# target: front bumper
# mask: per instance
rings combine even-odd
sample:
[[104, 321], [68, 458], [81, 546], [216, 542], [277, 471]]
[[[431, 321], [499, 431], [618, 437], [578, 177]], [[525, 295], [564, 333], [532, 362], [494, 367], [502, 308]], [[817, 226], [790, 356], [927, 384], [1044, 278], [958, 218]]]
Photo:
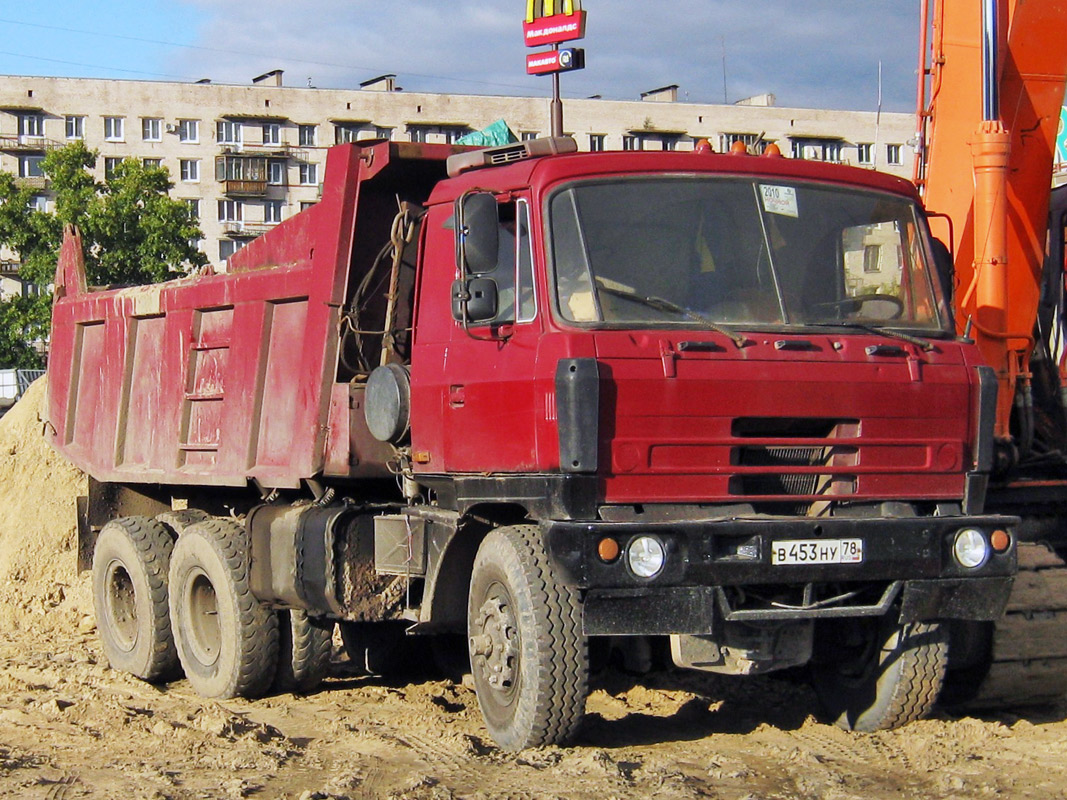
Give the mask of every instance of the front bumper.
[[[994, 620], [1003, 613], [1017, 566], [1014, 537], [1007, 552], [992, 555], [983, 566], [967, 570], [953, 559], [952, 546], [956, 533], [966, 527], [1012, 531], [1018, 520], [1012, 517], [972, 516], [875, 519], [766, 517], [660, 522], [551, 521], [542, 524], [546, 549], [565, 582], [582, 590], [584, 626], [587, 635], [709, 634], [723, 621], [758, 622], [880, 615], [897, 608], [903, 621], [942, 619]], [[798, 540], [848, 540], [863, 540], [862, 563], [772, 565], [772, 545]], [[661, 542], [667, 555], [662, 571], [650, 579], [639, 578], [628, 567], [625, 548], [638, 536], [653, 536]], [[607, 562], [598, 553], [598, 545], [607, 537], [619, 545], [620, 556]]]

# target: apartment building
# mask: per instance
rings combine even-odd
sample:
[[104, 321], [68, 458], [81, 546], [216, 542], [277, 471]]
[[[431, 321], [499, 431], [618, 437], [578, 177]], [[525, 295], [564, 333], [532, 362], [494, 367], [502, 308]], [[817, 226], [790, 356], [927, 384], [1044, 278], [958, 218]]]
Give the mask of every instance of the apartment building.
[[[521, 139], [549, 135], [549, 99], [542, 98], [411, 93], [398, 88], [395, 75], [380, 76], [352, 90], [285, 86], [281, 70], [258, 76], [248, 85], [234, 85], [40, 77], [0, 76], [0, 167], [39, 191], [33, 202], [48, 210], [52, 201], [40, 164], [48, 150], [78, 139], [101, 153], [96, 172], [101, 179], [123, 159], [133, 157], [168, 168], [174, 187], [171, 194], [187, 203], [199, 220], [204, 237], [200, 245], [212, 263], [221, 263], [248, 241], [318, 200], [328, 147], [338, 143], [385, 138], [397, 141], [450, 142], [503, 118]], [[756, 151], [775, 141], [786, 156], [854, 164], [910, 177], [914, 155], [907, 140], [915, 134], [911, 114], [779, 108], [770, 94], [732, 105], [708, 105], [680, 102], [678, 85], [645, 92], [636, 102], [595, 99], [565, 100], [564, 126], [584, 150], [692, 149], [697, 140], [706, 139], [719, 151], [740, 140]]]

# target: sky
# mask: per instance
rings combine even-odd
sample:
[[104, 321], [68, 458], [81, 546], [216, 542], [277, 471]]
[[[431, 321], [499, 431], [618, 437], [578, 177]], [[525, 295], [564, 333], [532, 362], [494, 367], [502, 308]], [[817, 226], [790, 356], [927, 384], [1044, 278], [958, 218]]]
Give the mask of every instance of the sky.
[[[214, 0], [50, 0], [46, 3], [0, 5], [0, 74], [64, 76], [192, 82], [206, 77], [217, 83], [248, 84], [253, 77], [273, 69], [285, 69], [285, 85], [348, 89], [382, 73], [397, 73], [399, 86], [414, 92], [537, 96], [550, 94], [550, 78], [526, 76], [521, 26], [527, 4], [519, 0]], [[583, 0], [588, 19], [587, 39], [574, 45], [586, 48], [586, 70], [562, 75], [563, 98], [599, 96], [615, 100], [638, 99], [641, 92], [676, 83], [682, 102], [720, 103], [765, 93], [775, 94], [778, 106], [870, 110], [878, 108], [880, 63], [882, 110], [911, 112], [914, 105], [920, 0], [806, 0], [751, 0], [745, 4], [735, 0]]]

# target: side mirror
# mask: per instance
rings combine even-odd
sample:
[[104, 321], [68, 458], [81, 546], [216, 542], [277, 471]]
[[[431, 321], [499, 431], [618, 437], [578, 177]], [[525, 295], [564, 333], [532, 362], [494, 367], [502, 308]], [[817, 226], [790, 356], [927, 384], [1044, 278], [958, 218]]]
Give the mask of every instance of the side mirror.
[[498, 315], [498, 292], [496, 282], [489, 278], [472, 278], [453, 281], [451, 293], [452, 301], [452, 314], [454, 319], [461, 322], [466, 321], [481, 323], [489, 322]]
[[457, 265], [463, 273], [481, 274], [493, 271], [497, 267], [499, 239], [499, 223], [498, 206], [494, 196], [486, 192], [474, 192], [465, 194], [458, 200], [456, 237], [457, 243]]

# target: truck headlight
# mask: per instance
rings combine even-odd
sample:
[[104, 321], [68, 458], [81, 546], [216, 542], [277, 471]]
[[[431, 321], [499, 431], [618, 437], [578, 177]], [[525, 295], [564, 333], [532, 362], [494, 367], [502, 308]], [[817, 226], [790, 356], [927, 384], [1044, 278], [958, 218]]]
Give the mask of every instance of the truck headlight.
[[666, 555], [664, 545], [657, 538], [650, 536], [640, 536], [631, 541], [627, 549], [627, 562], [632, 572], [640, 578], [652, 578], [662, 570], [665, 563]]
[[989, 557], [990, 551], [989, 543], [982, 532], [972, 527], [959, 531], [956, 535], [953, 548], [953, 554], [959, 564], [966, 568], [971, 569], [977, 568], [985, 564]]

